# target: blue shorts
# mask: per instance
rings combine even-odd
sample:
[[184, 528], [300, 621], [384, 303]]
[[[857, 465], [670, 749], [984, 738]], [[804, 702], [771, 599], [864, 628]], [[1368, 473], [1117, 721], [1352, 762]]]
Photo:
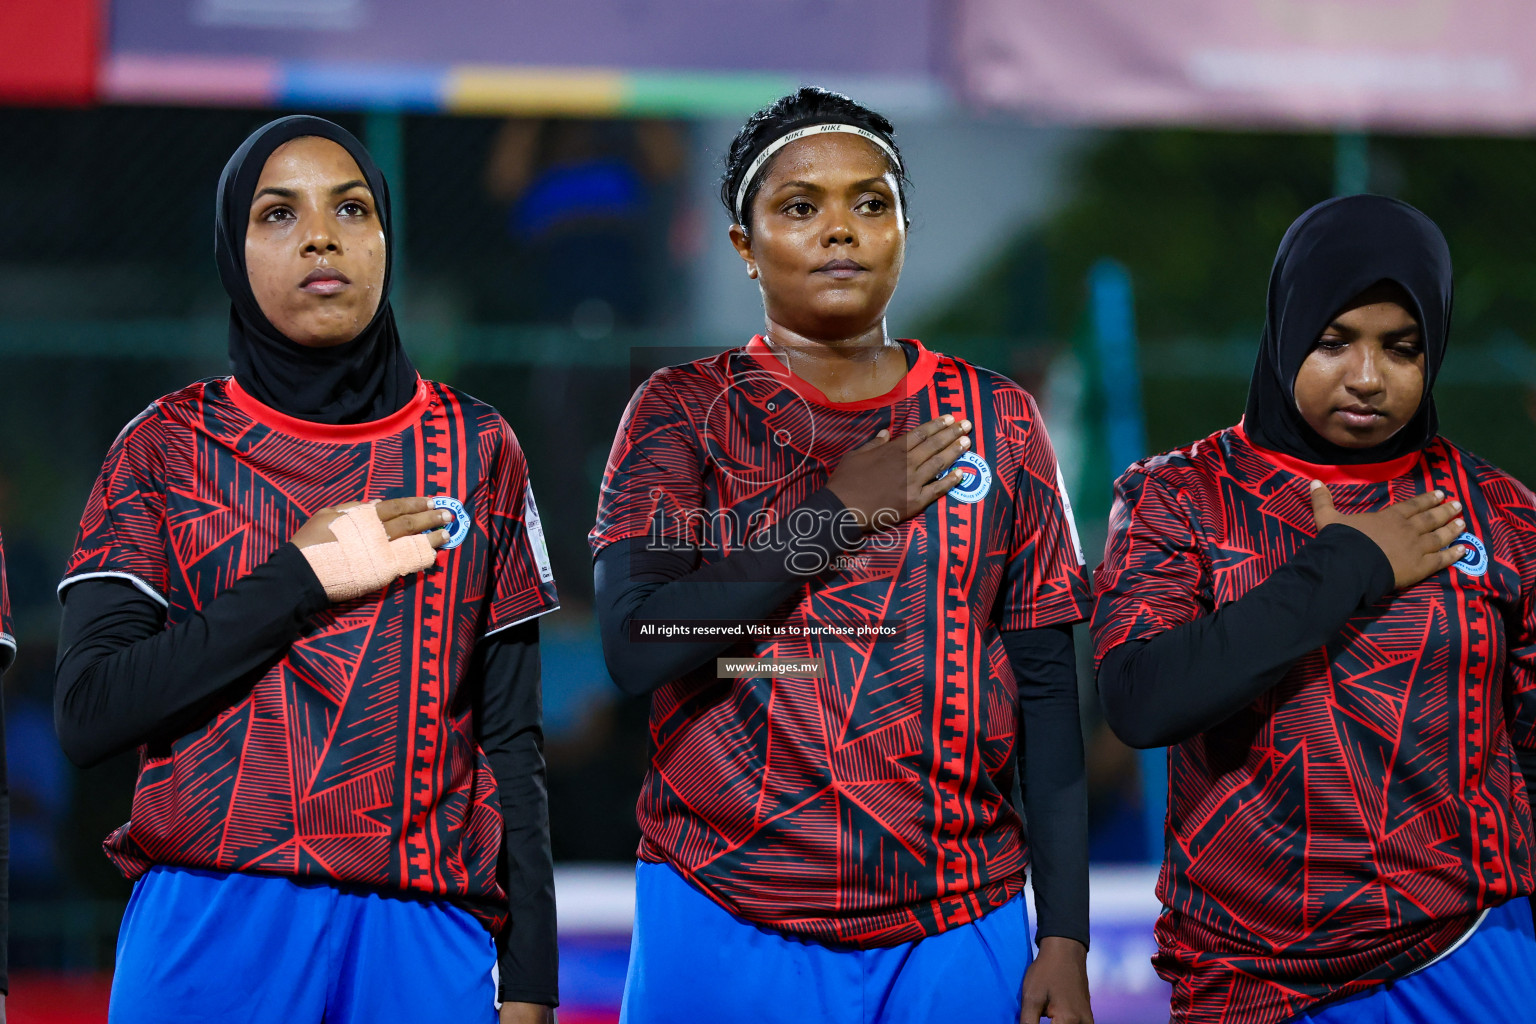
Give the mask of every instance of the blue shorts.
[[119, 934], [109, 1014], [109, 1024], [257, 1024], [372, 1024], [393, 1020], [424, 1024], [495, 1023], [494, 945], [488, 931], [466, 911], [445, 903], [399, 898], [279, 877], [155, 866], [136, 882]]
[[1415, 972], [1358, 995], [1321, 1007], [1296, 1019], [1295, 1024], [1435, 1024], [1459, 1022], [1515, 1022], [1536, 1020], [1536, 929], [1533, 925], [1531, 900], [1521, 897], [1489, 910], [1478, 927], [1448, 954]]
[[935, 1021], [963, 1021], [967, 1024], [1015, 1024], [1019, 1019], [1023, 976], [1032, 959], [1028, 913], [1022, 895], [975, 922], [920, 941], [873, 949], [835, 948], [770, 931], [733, 916], [689, 883], [672, 866], [641, 862], [637, 868], [636, 916], [620, 1024], [658, 1024], [681, 1021], [768, 1024], [923, 1024]]

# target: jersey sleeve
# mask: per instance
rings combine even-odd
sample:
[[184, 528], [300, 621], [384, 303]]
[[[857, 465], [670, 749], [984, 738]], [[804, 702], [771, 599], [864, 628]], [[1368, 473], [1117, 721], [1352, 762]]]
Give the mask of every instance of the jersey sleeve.
[[1028, 422], [1022, 438], [1022, 451], [1015, 492], [1015, 514], [997, 624], [1001, 631], [1028, 629], [1083, 621], [1089, 614], [1090, 596], [1083, 555], [1064, 480], [1042, 419], [1032, 397], [1023, 395]]
[[515, 435], [504, 421], [500, 421], [501, 437], [490, 467], [491, 483], [487, 530], [490, 541], [490, 611], [486, 631], [488, 635], [543, 615], [560, 607], [542, 526], [525, 459]]
[[617, 541], [650, 535], [667, 548], [698, 548], [700, 541], [700, 506], [703, 499], [702, 452], [683, 403], [658, 373], [641, 386], [632, 398], [621, 421], [609, 457], [600, 494], [596, 525], [588, 536], [594, 555]]
[[1128, 641], [1145, 640], [1206, 613], [1201, 600], [1203, 565], [1193, 524], [1179, 500], [1176, 489], [1142, 469], [1132, 469], [1116, 482], [1104, 560], [1094, 574], [1094, 607], [1091, 627], [1095, 664], [1113, 647]]
[[1484, 486], [1485, 495], [1502, 508], [1497, 527], [1501, 535], [1497, 547], [1510, 553], [1520, 578], [1520, 595], [1513, 621], [1509, 623], [1507, 636], [1508, 654], [1507, 664], [1506, 711], [1514, 747], [1528, 755], [1536, 752], [1536, 498], [1522, 486], [1509, 479], [1500, 479], [1497, 487]]
[[88, 498], [72, 553], [59, 588], [60, 595], [70, 585], [84, 579], [114, 577], [129, 582], [167, 608], [168, 574], [165, 475], [158, 416], [153, 406], [125, 428], [112, 445]]
[[14, 660], [17, 647], [7, 580], [3, 546], [3, 541], [0, 541], [0, 672], [4, 672]]

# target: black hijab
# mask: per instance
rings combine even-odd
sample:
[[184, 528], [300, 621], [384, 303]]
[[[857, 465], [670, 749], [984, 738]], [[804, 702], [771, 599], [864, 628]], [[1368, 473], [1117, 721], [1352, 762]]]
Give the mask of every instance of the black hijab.
[[[415, 396], [418, 376], [401, 345], [389, 297], [394, 250], [388, 185], [366, 149], [352, 134], [330, 121], [302, 114], [272, 121], [249, 136], [228, 161], [219, 180], [215, 221], [215, 254], [222, 282], [231, 299], [228, 351], [234, 375], [241, 387], [260, 402], [296, 418], [324, 424], [349, 424], [381, 419], [402, 408]], [[342, 146], [354, 158], [374, 198], [385, 238], [386, 266], [379, 307], [371, 321], [354, 340], [324, 349], [297, 344], [278, 332], [261, 310], [251, 289], [245, 262], [246, 231], [255, 190], [267, 160], [277, 148], [294, 139], [312, 136], [328, 139]]]
[[[1452, 268], [1447, 243], [1435, 223], [1409, 204], [1382, 196], [1354, 195], [1330, 199], [1309, 209], [1291, 225], [1280, 244], [1269, 281], [1266, 323], [1250, 387], [1243, 429], [1261, 447], [1319, 465], [1343, 465], [1382, 462], [1422, 449], [1437, 433], [1438, 423], [1431, 391], [1445, 353], [1452, 306]], [[1364, 449], [1342, 447], [1325, 440], [1308, 425], [1295, 405], [1294, 384], [1298, 371], [1330, 321], [1360, 293], [1383, 281], [1393, 282], [1407, 292], [1422, 333], [1425, 355], [1424, 395], [1415, 416], [1385, 443]]]

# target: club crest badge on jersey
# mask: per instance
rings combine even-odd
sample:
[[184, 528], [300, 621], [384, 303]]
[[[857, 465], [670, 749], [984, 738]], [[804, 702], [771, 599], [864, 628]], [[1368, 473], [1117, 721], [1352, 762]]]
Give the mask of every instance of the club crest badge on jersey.
[[979, 502], [989, 493], [993, 478], [992, 472], [986, 461], [979, 455], [972, 451], [967, 451], [950, 467], [950, 471], [959, 471], [962, 476], [961, 481], [946, 493], [949, 498], [966, 503]]
[[1482, 576], [1486, 574], [1489, 564], [1487, 553], [1483, 542], [1469, 532], [1463, 532], [1453, 543], [1462, 545], [1467, 549], [1465, 555], [1453, 564], [1454, 568], [1473, 576]]
[[430, 505], [434, 508], [451, 512], [455, 519], [445, 527], [449, 532], [449, 540], [441, 550], [456, 548], [464, 541], [470, 531], [471, 519], [464, 505], [456, 499], [448, 496], [437, 496], [430, 499]]

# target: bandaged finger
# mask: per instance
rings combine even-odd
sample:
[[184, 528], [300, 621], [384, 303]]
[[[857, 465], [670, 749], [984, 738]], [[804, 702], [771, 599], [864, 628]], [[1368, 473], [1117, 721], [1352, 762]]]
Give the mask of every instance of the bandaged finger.
[[329, 528], [336, 541], [301, 548], [331, 602], [347, 601], [382, 589], [399, 577], [424, 570], [434, 562], [435, 554], [427, 537], [419, 534], [390, 541], [373, 503], [350, 508], [330, 523]]

